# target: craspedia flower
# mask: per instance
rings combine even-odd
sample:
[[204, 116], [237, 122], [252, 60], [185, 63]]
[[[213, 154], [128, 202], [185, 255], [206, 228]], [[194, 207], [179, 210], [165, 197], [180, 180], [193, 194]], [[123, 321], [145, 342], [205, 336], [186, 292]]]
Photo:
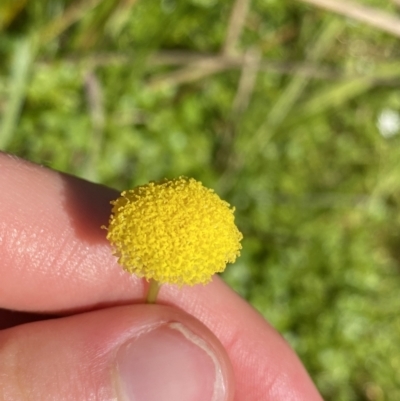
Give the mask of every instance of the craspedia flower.
[[208, 283], [214, 273], [223, 271], [228, 263], [233, 263], [240, 254], [242, 236], [234, 222], [234, 209], [226, 202], [220, 199], [214, 191], [205, 187], [199, 182], [191, 178], [181, 177], [176, 179], [150, 183], [122, 193], [120, 198], [112, 202], [113, 206], [107, 236], [120, 263], [124, 269], [141, 277], [161, 283], [186, 284]]

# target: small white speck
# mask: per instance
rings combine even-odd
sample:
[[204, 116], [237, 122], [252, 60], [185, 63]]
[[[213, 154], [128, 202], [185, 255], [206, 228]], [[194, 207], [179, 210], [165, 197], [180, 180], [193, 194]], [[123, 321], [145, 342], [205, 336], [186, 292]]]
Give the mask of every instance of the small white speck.
[[398, 112], [392, 109], [383, 109], [378, 116], [376, 125], [381, 135], [385, 138], [390, 138], [400, 133], [400, 116]]

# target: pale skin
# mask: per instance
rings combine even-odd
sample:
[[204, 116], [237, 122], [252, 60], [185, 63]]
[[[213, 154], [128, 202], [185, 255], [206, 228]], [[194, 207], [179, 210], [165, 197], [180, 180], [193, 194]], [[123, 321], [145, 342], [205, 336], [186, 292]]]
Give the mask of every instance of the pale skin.
[[[110, 211], [109, 201], [119, 196], [116, 191], [80, 180], [22, 160], [0, 153], [0, 309], [0, 365], [0, 400], [81, 400], [85, 399], [106, 400], [115, 399], [107, 369], [102, 368], [107, 362], [109, 350], [137, 327], [147, 322], [173, 321], [182, 323], [213, 346], [223, 368], [227, 387], [226, 400], [237, 401], [322, 400], [301, 362], [278, 332], [273, 328], [247, 303], [217, 277], [208, 285], [178, 288], [166, 285], [161, 288], [156, 305], [143, 305], [148, 284], [143, 280], [125, 273], [112, 255], [102, 225], [107, 224]], [[4, 310], [20, 311], [24, 314], [10, 313]], [[47, 314], [59, 318], [48, 319]]]

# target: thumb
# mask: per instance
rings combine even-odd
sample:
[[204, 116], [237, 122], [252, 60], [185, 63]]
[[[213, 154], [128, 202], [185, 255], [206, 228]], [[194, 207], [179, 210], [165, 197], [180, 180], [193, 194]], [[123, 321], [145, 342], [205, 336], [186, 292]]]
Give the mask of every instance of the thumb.
[[137, 305], [106, 309], [62, 318], [31, 323], [0, 331], [0, 399], [15, 400], [62, 400], [175, 401], [233, 401], [233, 373], [227, 354], [215, 336], [199, 321], [179, 310], [170, 307], [157, 305]]

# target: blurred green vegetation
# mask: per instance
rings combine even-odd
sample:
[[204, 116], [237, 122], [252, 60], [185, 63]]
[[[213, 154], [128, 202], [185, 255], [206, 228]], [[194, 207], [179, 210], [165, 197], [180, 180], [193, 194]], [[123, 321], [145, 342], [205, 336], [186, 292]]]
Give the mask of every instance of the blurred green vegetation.
[[[223, 277], [282, 333], [298, 353], [327, 401], [400, 400], [400, 89], [400, 39], [362, 24], [295, 1], [254, 0], [231, 19], [233, 7], [247, 2], [207, 0], [42, 0], [3, 0], [0, 5], [0, 148], [41, 164], [121, 189], [166, 177], [189, 175], [201, 180], [237, 207], [237, 222], [244, 234], [242, 258], [227, 270]], [[395, 2], [366, 0], [362, 2], [396, 15]]]

